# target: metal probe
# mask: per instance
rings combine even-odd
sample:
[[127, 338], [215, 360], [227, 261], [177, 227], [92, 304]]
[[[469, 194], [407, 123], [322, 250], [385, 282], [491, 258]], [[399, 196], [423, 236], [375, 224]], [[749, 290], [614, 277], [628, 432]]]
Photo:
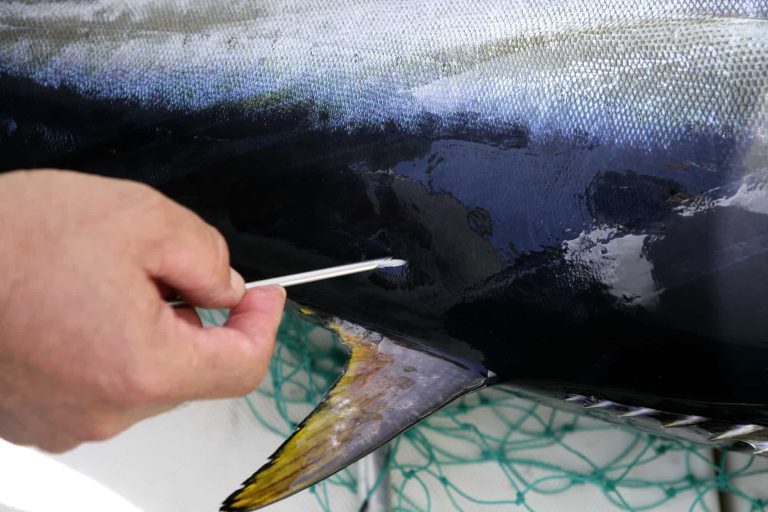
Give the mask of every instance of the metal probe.
[[[245, 284], [246, 290], [261, 286], [276, 285], [284, 287], [296, 285], [328, 279], [377, 269], [404, 266], [407, 262], [404, 260], [388, 257], [379, 259], [366, 261], [289, 275], [250, 282]], [[187, 306], [186, 302], [182, 300], [168, 300], [167, 303], [174, 307]]]

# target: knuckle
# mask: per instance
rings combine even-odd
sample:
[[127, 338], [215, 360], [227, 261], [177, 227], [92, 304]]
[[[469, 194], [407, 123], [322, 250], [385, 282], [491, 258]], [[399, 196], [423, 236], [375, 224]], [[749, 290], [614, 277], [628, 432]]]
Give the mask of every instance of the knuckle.
[[175, 220], [170, 210], [164, 202], [159, 200], [152, 204], [141, 210], [142, 223], [140, 223], [142, 236], [145, 244], [142, 248], [146, 249], [146, 253], [168, 257], [173, 257], [175, 252], [172, 241], [175, 228]]
[[133, 181], [130, 182], [137, 199], [144, 202], [144, 207], [153, 207], [151, 206], [163, 207], [169, 202], [168, 198], [154, 188], [144, 183]]
[[213, 227], [209, 227], [210, 232], [213, 239], [214, 253], [214, 257], [216, 266], [228, 275], [229, 269], [229, 249], [226, 240], [220, 232]]
[[127, 192], [126, 202], [145, 216], [151, 219], [157, 217], [162, 218], [168, 215], [171, 202], [167, 197], [148, 185], [137, 182], [131, 182], [127, 185], [130, 187]]
[[159, 194], [147, 199], [143, 210], [147, 218], [148, 227], [160, 236], [166, 235], [173, 227], [176, 222], [171, 208], [167, 199]]
[[228, 246], [224, 237], [214, 228], [208, 227], [207, 229], [210, 234], [210, 260], [206, 262], [206, 266], [207, 272], [201, 273], [199, 284], [200, 291], [206, 293], [210, 301], [215, 304], [221, 303], [224, 306], [231, 298], [232, 293]]
[[156, 234], [156, 236], [168, 236], [181, 229], [186, 225], [186, 215], [193, 214], [177, 203], [173, 201], [159, 192], [146, 185], [138, 185], [145, 188], [146, 192], [140, 201], [138, 201], [142, 219], [147, 224], [144, 228]]
[[149, 251], [154, 257], [155, 266], [154, 270], [161, 274], [165, 274], [175, 267], [181, 265], [185, 265], [185, 259], [189, 258], [188, 253], [180, 248], [176, 241], [167, 235], [164, 229], [158, 229], [148, 241]]

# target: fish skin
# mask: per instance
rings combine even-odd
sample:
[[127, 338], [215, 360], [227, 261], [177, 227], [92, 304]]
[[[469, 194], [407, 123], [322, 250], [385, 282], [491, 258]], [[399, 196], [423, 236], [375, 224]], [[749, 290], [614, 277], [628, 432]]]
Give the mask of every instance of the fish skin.
[[446, 3], [408, 1], [397, 10], [379, 2], [292, 2], [236, 3], [224, 8], [210, 4], [143, 0], [129, 4], [105, 0], [67, 3], [9, 2], [0, 5], [0, 168], [55, 166], [146, 181], [198, 212], [228, 236], [234, 264], [249, 280], [389, 255], [409, 260], [408, 269], [312, 284], [290, 290], [293, 299], [384, 335], [404, 337], [451, 357], [484, 366], [498, 382], [558, 399], [573, 393], [668, 414], [709, 418], [732, 425], [768, 425], [768, 302], [768, 76], [768, 2], [644, 1], [635, 3], [566, 1]]
[[65, 85], [91, 97], [132, 101], [161, 109], [195, 110], [236, 103], [258, 102], [271, 95], [314, 104], [325, 113], [323, 125], [346, 129], [391, 123], [417, 130], [425, 115], [450, 125], [452, 115], [471, 113], [493, 125], [524, 123], [526, 129], [540, 136], [552, 131], [586, 133], [601, 140], [619, 140], [643, 145], [658, 144], [685, 133], [688, 124], [696, 123], [696, 131], [747, 128], [764, 119], [764, 102], [759, 94], [761, 83], [744, 90], [747, 81], [730, 78], [739, 71], [759, 80], [764, 62], [742, 63], [728, 56], [733, 52], [758, 59], [765, 46], [764, 21], [768, 8], [763, 0], [714, 2], [685, 0], [635, 2], [631, 13], [621, 2], [601, 1], [588, 6], [581, 0], [527, 2], [479, 0], [469, 9], [458, 0], [437, 4], [427, 0], [406, 2], [410, 16], [402, 16], [400, 10], [371, 1], [299, 2], [293, 1], [241, 2], [222, 10], [211, 3], [146, 0], [129, 3], [105, 0], [96, 2], [10, 1], [0, 6], [4, 26], [0, 70], [52, 86]]

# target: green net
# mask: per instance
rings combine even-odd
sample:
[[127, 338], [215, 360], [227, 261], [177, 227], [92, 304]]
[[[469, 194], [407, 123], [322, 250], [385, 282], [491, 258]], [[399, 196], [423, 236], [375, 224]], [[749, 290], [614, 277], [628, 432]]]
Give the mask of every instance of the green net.
[[[512, 392], [491, 388], [460, 399], [393, 440], [388, 461], [392, 509], [396, 511], [489, 510], [626, 510], [757, 511], [768, 507], [768, 464], [762, 458], [719, 451], [623, 429], [579, 415], [563, 413]], [[266, 415], [246, 397], [252, 413], [264, 427], [286, 438], [300, 421], [311, 411], [338, 376], [347, 358], [347, 349], [329, 332], [301, 319], [299, 314], [288, 312], [281, 326], [276, 351], [270, 369], [271, 378], [256, 393], [270, 398], [279, 414]], [[349, 501], [357, 490], [357, 476], [352, 466], [310, 489], [324, 511], [338, 510], [337, 502]], [[204, 312], [215, 323], [222, 321], [211, 312]]]

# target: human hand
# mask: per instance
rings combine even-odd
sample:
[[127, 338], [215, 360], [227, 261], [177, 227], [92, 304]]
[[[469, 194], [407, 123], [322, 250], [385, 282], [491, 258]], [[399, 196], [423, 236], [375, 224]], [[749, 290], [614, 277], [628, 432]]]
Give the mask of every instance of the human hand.
[[[193, 213], [146, 186], [137, 183], [62, 171], [11, 172], [0, 177], [0, 418], [0, 436], [14, 443], [35, 445], [49, 451], [65, 451], [84, 441], [108, 439], [137, 421], [193, 399], [239, 396], [254, 389], [265, 375], [284, 304], [285, 291], [279, 287], [258, 288], [245, 293], [243, 279], [229, 267], [228, 249], [222, 236]], [[227, 324], [220, 328], [202, 328], [193, 308], [174, 309], [165, 303], [162, 296], [175, 289], [189, 304], [214, 308], [233, 308]]]

